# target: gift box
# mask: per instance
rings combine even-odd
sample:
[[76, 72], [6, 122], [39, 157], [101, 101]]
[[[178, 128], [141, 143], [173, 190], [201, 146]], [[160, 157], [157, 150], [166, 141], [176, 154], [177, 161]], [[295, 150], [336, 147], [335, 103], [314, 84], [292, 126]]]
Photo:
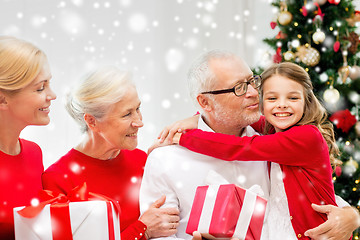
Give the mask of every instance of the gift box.
[[191, 234], [195, 231], [199, 231], [203, 236], [209, 239], [220, 238], [230, 238], [235, 237], [241, 240], [260, 240], [266, 207], [267, 200], [253, 192], [239, 187], [233, 184], [224, 184], [220, 185], [199, 186], [196, 191], [186, 231], [186, 233]]
[[[82, 240], [86, 239], [93, 240], [120, 240], [120, 232], [119, 207], [117, 202], [106, 200], [96, 200], [100, 197], [88, 198], [92, 201], [71, 201], [62, 195], [47, 201], [43, 202], [37, 206], [22, 207], [14, 208], [14, 214], [15, 236], [16, 240]], [[79, 197], [79, 193], [73, 196]]]

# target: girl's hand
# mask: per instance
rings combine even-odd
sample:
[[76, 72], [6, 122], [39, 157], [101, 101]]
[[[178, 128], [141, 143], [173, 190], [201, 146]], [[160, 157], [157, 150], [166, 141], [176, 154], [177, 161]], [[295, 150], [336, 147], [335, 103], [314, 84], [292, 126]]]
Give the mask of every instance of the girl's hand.
[[158, 137], [160, 143], [167, 142], [172, 143], [173, 141], [174, 135], [177, 133], [181, 133], [183, 130], [192, 129], [198, 128], [198, 122], [200, 114], [196, 114], [196, 115], [190, 117], [182, 120], [180, 120], [164, 128], [160, 133]]
[[144, 212], [142, 216], [138, 219], [147, 226], [147, 230], [145, 232], [147, 239], [151, 238], [162, 237], [167, 237], [177, 233], [177, 228], [179, 225], [180, 216], [179, 218], [179, 210], [175, 208], [159, 208], [164, 204], [166, 199], [165, 195], [163, 195], [150, 206], [148, 210]]
[[160, 142], [160, 140], [156, 140], [153, 144], [153, 145], [149, 147], [147, 154], [149, 155], [155, 148], [171, 145], [175, 144], [179, 144], [179, 143], [182, 133], [176, 132], [176, 134], [175, 132], [172, 139], [170, 138], [166, 141]]

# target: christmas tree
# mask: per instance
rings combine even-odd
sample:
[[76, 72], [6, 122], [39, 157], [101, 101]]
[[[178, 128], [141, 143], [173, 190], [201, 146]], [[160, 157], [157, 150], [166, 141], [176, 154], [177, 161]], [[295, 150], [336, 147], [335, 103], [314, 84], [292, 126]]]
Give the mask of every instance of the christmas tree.
[[[343, 163], [336, 167], [333, 176], [335, 192], [350, 204], [360, 209], [360, 170], [359, 166], [360, 160], [360, 115], [359, 111], [360, 103], [360, 68], [359, 37], [356, 33], [356, 24], [360, 19], [360, 14], [355, 9], [352, 0], [306, 0], [302, 1], [294, 0], [276, 0], [271, 3], [278, 13], [269, 26], [276, 31], [276, 36], [264, 40], [274, 51], [273, 62], [291, 61], [301, 65], [309, 74], [313, 82], [314, 92], [327, 109], [329, 114], [329, 119], [334, 125], [335, 135], [340, 151], [339, 159]], [[359, 230], [355, 230], [353, 239], [359, 239]], [[253, 70], [259, 73], [262, 69]]]

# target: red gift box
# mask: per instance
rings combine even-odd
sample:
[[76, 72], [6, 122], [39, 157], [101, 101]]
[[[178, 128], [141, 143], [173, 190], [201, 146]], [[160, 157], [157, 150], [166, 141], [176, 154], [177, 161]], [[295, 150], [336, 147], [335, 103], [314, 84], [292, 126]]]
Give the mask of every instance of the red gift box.
[[225, 184], [223, 185], [219, 185], [199, 186], [196, 191], [186, 231], [186, 233], [191, 234], [195, 231], [199, 231], [203, 236], [210, 239], [219, 238], [230, 238], [234, 237], [247, 240], [260, 240], [266, 207], [267, 200], [259, 196], [253, 192], [239, 187], [233, 184]]

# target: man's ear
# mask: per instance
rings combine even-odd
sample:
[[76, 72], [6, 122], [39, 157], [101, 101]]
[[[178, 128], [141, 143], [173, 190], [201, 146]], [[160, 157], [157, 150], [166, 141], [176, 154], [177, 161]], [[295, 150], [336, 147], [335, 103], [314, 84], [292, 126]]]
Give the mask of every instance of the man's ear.
[[0, 110], [6, 109], [8, 108], [8, 104], [6, 98], [6, 97], [0, 90]]
[[97, 131], [97, 121], [95, 117], [87, 113], [84, 114], [84, 119], [89, 129], [91, 129], [93, 131]]
[[207, 97], [202, 94], [200, 94], [197, 96], [197, 100], [202, 109], [207, 112], [211, 112], [213, 109], [212, 105], [213, 105], [211, 100]]

